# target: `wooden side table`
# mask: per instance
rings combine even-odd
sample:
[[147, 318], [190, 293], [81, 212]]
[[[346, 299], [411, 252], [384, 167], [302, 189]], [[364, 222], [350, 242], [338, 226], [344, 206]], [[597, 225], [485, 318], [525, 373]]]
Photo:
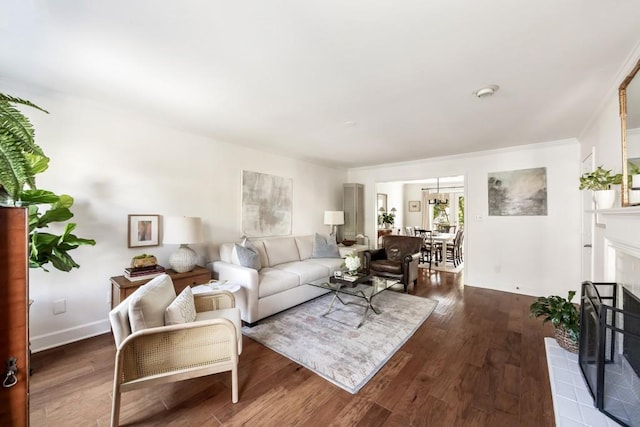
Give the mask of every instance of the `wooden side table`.
[[[205, 267], [197, 266], [191, 271], [183, 273], [178, 273], [169, 268], [166, 272], [171, 278], [177, 295], [188, 286], [203, 284], [208, 282], [211, 278], [211, 271]], [[138, 288], [151, 280], [130, 281], [123, 276], [110, 277], [112, 287], [111, 294], [111, 308], [113, 308], [130, 295]]]

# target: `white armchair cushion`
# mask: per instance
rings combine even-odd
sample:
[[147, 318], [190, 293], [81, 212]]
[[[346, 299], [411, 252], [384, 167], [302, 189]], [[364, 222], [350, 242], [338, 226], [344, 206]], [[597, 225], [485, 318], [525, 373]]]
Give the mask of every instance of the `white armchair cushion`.
[[164, 317], [165, 325], [173, 325], [196, 321], [196, 312], [193, 294], [191, 287], [186, 287], [174, 300], [166, 309]]
[[132, 332], [136, 332], [143, 329], [155, 327], [164, 326], [165, 319], [164, 317], [166, 308], [171, 304], [176, 297], [175, 290], [171, 278], [167, 274], [163, 274], [154, 278], [150, 281], [136, 290], [129, 298], [129, 320]]

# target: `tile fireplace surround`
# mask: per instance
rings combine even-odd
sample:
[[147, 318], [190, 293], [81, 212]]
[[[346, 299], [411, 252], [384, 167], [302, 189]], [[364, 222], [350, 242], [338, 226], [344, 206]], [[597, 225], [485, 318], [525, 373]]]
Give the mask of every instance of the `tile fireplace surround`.
[[554, 338], [547, 338], [545, 340], [546, 355], [554, 407], [555, 423], [557, 427], [607, 427], [620, 426], [615, 421], [598, 410], [595, 406], [579, 367], [577, 354], [571, 353], [559, 347]]

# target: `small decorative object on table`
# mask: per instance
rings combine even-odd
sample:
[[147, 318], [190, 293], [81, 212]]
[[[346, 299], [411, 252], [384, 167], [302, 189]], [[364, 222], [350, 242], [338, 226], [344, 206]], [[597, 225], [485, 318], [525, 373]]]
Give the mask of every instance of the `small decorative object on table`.
[[345, 287], [349, 287], [351, 288], [356, 286], [359, 284], [368, 282], [371, 280], [371, 276], [366, 274], [358, 273], [354, 275], [349, 274], [345, 273], [343, 276], [339, 277], [334, 276], [330, 278], [329, 282], [335, 284], [340, 284]]
[[577, 291], [569, 291], [566, 299], [559, 296], [539, 297], [530, 305], [530, 315], [537, 317], [545, 316], [543, 322], [551, 321], [555, 329], [554, 334], [557, 342], [560, 347], [570, 352], [574, 353], [578, 353], [578, 342], [580, 326], [579, 323], [579, 313], [577, 307], [571, 302]]
[[348, 247], [354, 245], [356, 242], [356, 240], [348, 240], [346, 239], [341, 242], [343, 245]]
[[142, 254], [133, 257], [131, 261], [131, 268], [150, 267], [157, 265], [157, 259], [155, 256], [148, 254]]
[[345, 256], [344, 266], [348, 269], [349, 273], [353, 275], [357, 274], [359, 268], [360, 268], [361, 264], [360, 259], [357, 253], [353, 252]]

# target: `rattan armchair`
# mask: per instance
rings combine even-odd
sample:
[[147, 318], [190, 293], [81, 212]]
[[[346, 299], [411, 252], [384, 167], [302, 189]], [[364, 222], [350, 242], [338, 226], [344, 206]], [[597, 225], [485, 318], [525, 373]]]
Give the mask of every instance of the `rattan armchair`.
[[128, 303], [131, 297], [127, 298], [111, 311], [109, 316], [112, 326], [117, 349], [115, 361], [111, 423], [112, 427], [118, 426], [121, 400], [121, 393], [157, 384], [184, 380], [227, 371], [231, 371], [232, 381], [232, 403], [238, 402], [238, 364], [242, 346], [240, 311], [236, 308], [233, 294], [226, 291], [214, 291], [210, 293], [194, 295], [197, 321], [175, 325], [154, 327], [131, 333], [128, 314]]

